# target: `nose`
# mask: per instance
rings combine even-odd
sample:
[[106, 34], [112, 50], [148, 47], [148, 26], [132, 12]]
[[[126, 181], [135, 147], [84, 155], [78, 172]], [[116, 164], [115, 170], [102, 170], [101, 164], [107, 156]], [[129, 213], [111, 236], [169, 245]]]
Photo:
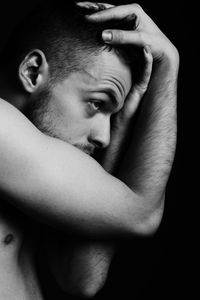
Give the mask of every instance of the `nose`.
[[93, 124], [91, 132], [89, 137], [88, 140], [91, 143], [96, 147], [99, 148], [104, 148], [108, 146], [110, 142], [110, 117], [108, 116], [101, 116], [99, 113], [99, 117], [95, 121]]

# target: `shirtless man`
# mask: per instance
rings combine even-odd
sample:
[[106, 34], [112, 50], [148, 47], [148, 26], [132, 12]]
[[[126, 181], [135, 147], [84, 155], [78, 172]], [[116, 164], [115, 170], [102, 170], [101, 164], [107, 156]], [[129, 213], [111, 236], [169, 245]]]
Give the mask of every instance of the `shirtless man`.
[[[162, 219], [165, 189], [173, 161], [176, 138], [176, 85], [179, 61], [177, 50], [139, 6], [133, 4], [119, 7], [104, 6], [105, 10], [87, 17], [88, 27], [81, 27], [81, 18], [74, 19], [77, 23], [70, 23], [71, 30], [66, 28], [65, 34], [58, 27], [50, 28], [46, 19], [40, 19], [41, 23], [33, 23], [31, 18], [32, 29], [36, 30], [36, 37], [40, 36], [40, 40], [34, 40], [32, 31], [31, 40], [33, 44], [20, 49], [24, 37], [20, 31], [22, 37], [17, 48], [11, 48], [5, 54], [1, 70], [1, 98], [5, 99], [0, 101], [0, 165], [1, 171], [0, 176], [1, 202], [0, 299], [44, 299], [35, 268], [35, 255], [38, 248], [38, 224], [43, 223], [63, 231], [70, 231], [92, 239], [119, 236], [149, 235], [155, 232]], [[88, 35], [84, 39], [83, 30], [92, 35], [92, 27], [108, 28], [108, 21], [125, 19], [133, 22], [133, 29], [128, 31], [120, 29], [104, 31], [102, 36], [105, 43], [117, 47], [118, 53], [102, 44], [94, 45], [92, 40], [88, 49]], [[128, 56], [138, 47], [143, 55], [145, 65], [142, 78], [134, 82], [134, 72], [127, 63], [128, 59], [118, 45], [129, 45]], [[70, 274], [63, 263], [65, 256], [57, 256], [57, 249], [46, 249], [53, 258], [50, 268], [63, 289]], [[77, 273], [76, 264], [84, 263], [93, 273], [93, 265], [89, 264], [91, 257], [87, 255], [88, 249], [79, 247], [75, 253], [73, 266]], [[105, 148], [110, 144], [101, 162], [102, 167], [91, 157], [83, 152], [91, 155], [95, 148]], [[63, 58], [67, 51], [58, 51], [64, 44], [70, 46], [74, 61]], [[131, 129], [131, 121], [140, 101], [139, 111], [133, 133]], [[103, 268], [108, 267], [110, 260], [110, 251], [106, 252], [106, 247], [102, 246], [102, 256], [108, 257]], [[58, 46], [54, 52], [45, 39], [48, 30], [52, 32], [47, 41]], [[73, 37], [80, 34], [82, 42], [75, 47]], [[64, 15], [69, 24], [73, 19], [73, 14], [68, 12]], [[100, 280], [90, 294], [94, 294], [101, 284]], [[110, 136], [110, 117], [114, 118]], [[90, 7], [89, 2], [79, 6]], [[14, 49], [16, 59], [11, 56]], [[76, 280], [69, 285], [77, 284]], [[120, 155], [122, 149], [123, 160]], [[64, 24], [59, 23], [62, 29]], [[151, 73], [153, 61], [154, 67]], [[66, 248], [64, 243], [61, 247]]]

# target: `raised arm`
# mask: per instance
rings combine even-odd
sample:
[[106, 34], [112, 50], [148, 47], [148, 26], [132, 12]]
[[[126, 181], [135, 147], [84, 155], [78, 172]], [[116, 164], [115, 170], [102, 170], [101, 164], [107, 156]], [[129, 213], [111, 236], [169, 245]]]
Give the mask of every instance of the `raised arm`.
[[[121, 193], [117, 195], [123, 198], [119, 202], [118, 197], [112, 203], [114, 211], [110, 207], [110, 212], [103, 214], [101, 210], [96, 211], [93, 205], [98, 201], [96, 197], [92, 206], [87, 206], [86, 213], [86, 226], [83, 231], [87, 234], [87, 229], [92, 225], [89, 235], [93, 232], [102, 233], [116, 231], [137, 233], [141, 234], [151, 232], [156, 228], [162, 215], [164, 191], [173, 160], [176, 136], [176, 83], [178, 67], [178, 56], [176, 50], [157, 28], [151, 32], [151, 24], [156, 25], [151, 22], [142, 9], [132, 4], [131, 8], [137, 15], [138, 22], [148, 22], [148, 27], [138, 23], [136, 32], [125, 32], [113, 31], [113, 39], [110, 43], [119, 43], [138, 44], [142, 47], [149, 46], [154, 59], [154, 69], [149, 87], [142, 104], [134, 133], [131, 137], [130, 147], [124, 159], [115, 175], [120, 178], [131, 188], [132, 192], [119, 181], [105, 173], [94, 161], [69, 145], [43, 136], [24, 118], [24, 125], [20, 122], [19, 127], [26, 128], [24, 139], [28, 140], [28, 149], [19, 148], [14, 145], [13, 150], [15, 150], [14, 167], [24, 165], [21, 179], [30, 186], [29, 193], [25, 192], [24, 201], [19, 201], [21, 194], [18, 183], [18, 198], [12, 197], [11, 201], [25, 209], [32, 210], [36, 216], [41, 214], [46, 217], [46, 221], [62, 227], [69, 224], [80, 228], [81, 219], [85, 220], [84, 216], [80, 212], [87, 202], [81, 202], [81, 197], [73, 208], [66, 202], [68, 198], [67, 183], [62, 185], [56, 194], [54, 189], [55, 200], [49, 196], [59, 177], [54, 180], [50, 175], [50, 181], [46, 185], [47, 175], [53, 173], [57, 177], [58, 167], [62, 161], [57, 158], [53, 161], [46, 159], [55, 155], [66, 154], [74, 159], [73, 163], [69, 162], [71, 168], [80, 170], [79, 177], [84, 166], [90, 164], [92, 169], [101, 174], [101, 188], [108, 177], [111, 186], [105, 185], [108, 202], [115, 183]], [[80, 263], [87, 269], [83, 281], [95, 277], [95, 282], [99, 283], [102, 274], [97, 272], [104, 270], [106, 274], [112, 252], [105, 246], [97, 244], [86, 244], [76, 248], [78, 252], [74, 252], [74, 271]], [[135, 101], [136, 90], [135, 86], [129, 96], [128, 103], [123, 111], [125, 121], [131, 118]], [[40, 203], [45, 188], [33, 190], [37, 185], [37, 180], [41, 174], [45, 174], [43, 183], [48, 191], [44, 198], [44, 202]], [[128, 12], [123, 8], [115, 12], [114, 16], [120, 18], [122, 13], [128, 15], [131, 11], [129, 5]], [[65, 156], [63, 167], [59, 170], [64, 175], [68, 170]], [[126, 207], [122, 214], [117, 214], [117, 220], [115, 214], [120, 202], [121, 208]], [[25, 150], [27, 154], [33, 155], [34, 161], [24, 155], [17, 156]], [[25, 202], [30, 198], [36, 195], [37, 203]], [[94, 217], [94, 223], [90, 220], [92, 208], [98, 218]], [[7, 136], [2, 135], [2, 145], [6, 146]], [[104, 160], [104, 168], [110, 170], [108, 160]], [[59, 194], [63, 196], [62, 188], [64, 187], [66, 198], [59, 199]], [[15, 132], [15, 138], [20, 137], [22, 132]], [[96, 261], [100, 261], [98, 268], [94, 268]], [[66, 221], [62, 210], [66, 208]], [[101, 203], [106, 211], [106, 201]], [[96, 195], [96, 187], [90, 190]], [[29, 170], [34, 171], [30, 179]], [[40, 206], [47, 209], [40, 212]], [[54, 144], [53, 148], [49, 151], [50, 144]], [[75, 183], [76, 174], [71, 180]], [[28, 161], [29, 171], [24, 159]], [[23, 117], [18, 115], [17, 122]], [[13, 157], [11, 152], [10, 159], [11, 164]], [[1, 129], [5, 129], [5, 124], [2, 124]], [[90, 180], [96, 182], [91, 175]], [[78, 221], [72, 222], [76, 216]], [[81, 163], [76, 164], [76, 158]], [[15, 177], [9, 179], [15, 182]], [[146, 27], [150, 32], [145, 33]], [[126, 213], [129, 218], [125, 221]], [[8, 126], [7, 132], [12, 128]], [[52, 171], [47, 174], [51, 167]], [[136, 40], [136, 33], [139, 33]], [[59, 147], [64, 150], [59, 151]], [[16, 194], [14, 189], [12, 194]], [[88, 265], [88, 261], [93, 262]], [[113, 13], [110, 9], [109, 14]], [[30, 138], [33, 134], [34, 139]], [[113, 197], [117, 194], [112, 193]], [[144, 31], [141, 32], [141, 26]], [[77, 257], [81, 259], [76, 261]], [[31, 178], [31, 186], [29, 181]], [[95, 223], [98, 219], [99, 223]]]
[[160, 220], [158, 216], [152, 220], [152, 210], [148, 207], [143, 206], [145, 200], [142, 195], [138, 195], [120, 180], [110, 175], [93, 159], [84, 153], [69, 144], [42, 134], [27, 118], [11, 105], [2, 100], [0, 102], [0, 141], [1, 145], [0, 150], [0, 190], [7, 195], [10, 202], [38, 219], [64, 230], [69, 227], [93, 238], [114, 234], [147, 234], [154, 231], [157, 227]]
[[[152, 54], [153, 58], [153, 70], [148, 89], [141, 104], [139, 115], [130, 143], [129, 149], [121, 162], [115, 175], [128, 185], [133, 190], [138, 194], [145, 196], [147, 206], [155, 211], [160, 210], [163, 205], [163, 198], [166, 185], [172, 165], [174, 156], [176, 141], [176, 100], [177, 78], [179, 63], [179, 58], [177, 50], [167, 38], [138, 4], [132, 4], [115, 7], [96, 13], [87, 18], [94, 22], [104, 22], [113, 19], [123, 19], [132, 20], [134, 30], [128, 31], [109, 29], [103, 33], [103, 37], [106, 43], [127, 45], [132, 46], [145, 47], [146, 51]], [[127, 100], [130, 104], [130, 109], [134, 99], [134, 87]], [[129, 115], [130, 111], [128, 106], [123, 115]]]
[[[95, 241], [85, 240], [69, 240], [69, 237], [62, 237], [62, 243], [58, 242], [57, 238], [58, 234], [53, 236], [48, 234], [43, 237], [44, 241], [45, 252], [48, 258], [48, 264], [57, 281], [63, 290], [71, 294], [87, 297], [94, 296], [102, 287], [106, 280], [110, 264], [116, 248], [114, 242], [102, 240]], [[130, 126], [131, 120], [138, 106], [141, 99], [147, 88], [151, 73], [152, 65], [152, 56], [148, 54], [144, 50], [144, 69], [140, 79], [134, 89], [134, 98], [132, 108], [132, 117], [130, 118], [124, 118], [122, 110], [116, 115], [111, 128], [111, 141], [109, 146], [103, 156], [102, 163], [105, 169], [111, 174], [119, 161], [120, 154], [124, 144], [125, 138], [130, 138], [132, 137], [127, 135], [130, 134]], [[129, 103], [125, 102], [125, 108]]]
[[[133, 45], [138, 45], [146, 50], [143, 55], [146, 59], [146, 68], [141, 81], [134, 85], [122, 111], [116, 116], [114, 126], [111, 132], [112, 139], [110, 145], [106, 151], [102, 164], [107, 171], [112, 173], [117, 170], [114, 174], [119, 177], [139, 193], [146, 194], [146, 199], [153, 208], [161, 212], [164, 204], [164, 197], [165, 189], [171, 168], [173, 160], [176, 141], [176, 85], [179, 60], [177, 52], [175, 48], [139, 6], [135, 5], [123, 6], [91, 16], [90, 20], [98, 22], [115, 18], [125, 18], [135, 20], [135, 28], [134, 32], [112, 31], [113, 39], [109, 43], [119, 43]], [[71, 261], [73, 267], [70, 270], [70, 276], [62, 276], [61, 281], [65, 283], [71, 282], [70, 286], [75, 288], [71, 290], [72, 294], [80, 289], [86, 294], [94, 294], [104, 283], [114, 248], [110, 247], [108, 248], [106, 244], [84, 243], [75, 248]], [[142, 96], [146, 92], [142, 105], [140, 108], [139, 117], [133, 133], [130, 129], [133, 116]], [[124, 146], [124, 142], [127, 137], [130, 141], [129, 148], [121, 164], [119, 164], [120, 150]], [[146, 90], [151, 72], [151, 62], [153, 53], [154, 67], [153, 75], [147, 93]], [[81, 6], [91, 7], [97, 10], [99, 9], [98, 4], [91, 3], [80, 3]], [[111, 6], [106, 4], [100, 4], [106, 8], [111, 8]]]

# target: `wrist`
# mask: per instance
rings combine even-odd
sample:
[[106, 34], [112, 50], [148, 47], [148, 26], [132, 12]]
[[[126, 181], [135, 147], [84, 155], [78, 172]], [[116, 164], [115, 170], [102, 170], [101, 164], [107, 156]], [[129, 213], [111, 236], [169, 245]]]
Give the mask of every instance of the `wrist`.
[[171, 43], [170, 47], [166, 48], [159, 60], [155, 61], [155, 67], [156, 67], [160, 70], [162, 70], [163, 74], [167, 75], [169, 73], [170, 75], [175, 74], [173, 75], [177, 76], [179, 65], [180, 60], [179, 55], [177, 48], [173, 45]]

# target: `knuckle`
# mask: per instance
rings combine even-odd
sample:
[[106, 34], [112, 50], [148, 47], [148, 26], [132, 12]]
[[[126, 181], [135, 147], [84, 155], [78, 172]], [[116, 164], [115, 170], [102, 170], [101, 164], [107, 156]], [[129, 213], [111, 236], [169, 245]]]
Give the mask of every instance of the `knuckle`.
[[138, 10], [142, 10], [142, 9], [141, 5], [137, 3], [133, 3], [134, 7], [138, 9]]

